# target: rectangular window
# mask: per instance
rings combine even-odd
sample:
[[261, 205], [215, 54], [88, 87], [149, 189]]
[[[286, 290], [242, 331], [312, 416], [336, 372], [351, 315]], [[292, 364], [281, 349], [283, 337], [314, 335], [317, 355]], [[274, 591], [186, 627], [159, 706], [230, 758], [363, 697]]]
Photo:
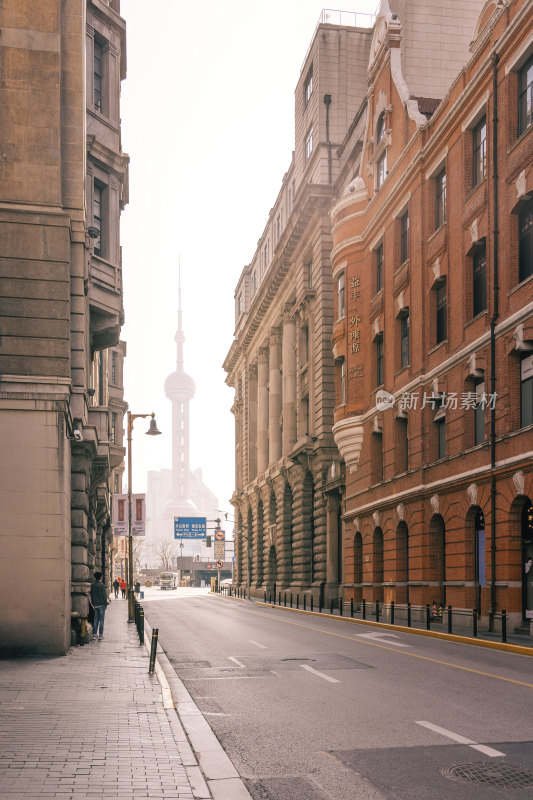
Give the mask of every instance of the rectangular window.
[[484, 245], [474, 254], [473, 261], [473, 317], [486, 310], [487, 306], [486, 277], [486, 249]]
[[375, 348], [376, 370], [376, 386], [381, 386], [384, 382], [384, 358], [383, 335], [381, 332], [375, 339]]
[[522, 355], [520, 367], [521, 369], [520, 394], [520, 426], [525, 427], [533, 424], [533, 354]]
[[101, 113], [103, 109], [102, 103], [103, 95], [103, 50], [102, 45], [99, 41], [95, 39], [94, 44], [93, 73], [94, 71], [94, 108]]
[[305, 158], [306, 162], [309, 159], [313, 149], [313, 128], [311, 128], [308, 133], [306, 137], [305, 144]]
[[301, 329], [301, 335], [300, 339], [301, 345], [301, 365], [302, 367], [309, 362], [309, 330], [307, 325], [303, 325]]
[[436, 451], [437, 459], [445, 458], [446, 452], [446, 436], [445, 417], [443, 416], [437, 419], [436, 419], [434, 423], [436, 432]]
[[533, 120], [533, 58], [530, 58], [519, 72], [519, 99], [518, 97], [519, 117], [518, 132], [520, 136], [531, 124]]
[[372, 456], [372, 482], [377, 483], [383, 481], [383, 442], [382, 433], [373, 431], [371, 436]]
[[447, 304], [446, 283], [444, 280], [438, 287], [435, 292], [436, 296], [436, 343], [438, 344], [447, 339]]
[[473, 130], [473, 186], [475, 186], [485, 178], [486, 174], [486, 159], [487, 137], [486, 118], [484, 117]]
[[386, 177], [386, 150], [378, 160], [376, 164], [376, 188], [380, 189], [384, 182]]
[[533, 201], [530, 200], [521, 210], [519, 216], [519, 264], [518, 277], [519, 283], [525, 280], [533, 274]]
[[435, 206], [436, 216], [435, 220], [437, 229], [446, 222], [446, 172], [444, 168], [435, 178], [436, 208]]
[[304, 103], [306, 107], [312, 95], [313, 87], [313, 65], [311, 65], [304, 84]]
[[376, 292], [379, 292], [383, 287], [383, 271], [384, 261], [383, 242], [375, 249], [375, 262], [376, 288]]
[[408, 212], [405, 212], [400, 219], [400, 263], [403, 264], [409, 257], [409, 217]]
[[398, 417], [395, 422], [396, 442], [395, 440], [396, 469], [398, 473], [408, 472], [408, 422], [407, 418]]
[[118, 355], [116, 351], [111, 351], [111, 383], [114, 385], [118, 385], [118, 375], [117, 371]]
[[409, 365], [409, 315], [408, 311], [400, 317], [400, 367], [403, 368]]
[[337, 319], [342, 319], [345, 315], [345, 276], [342, 272], [337, 279]]
[[474, 441], [475, 445], [482, 444], [485, 440], [485, 400], [484, 396], [485, 390], [485, 386], [484, 382], [480, 382], [475, 385], [476, 401], [474, 408]]
[[94, 254], [98, 256], [102, 256], [103, 252], [102, 220], [103, 218], [103, 200], [104, 190], [103, 186], [99, 184], [95, 181], [93, 185], [93, 226], [97, 231], [98, 233], [94, 240]]
[[346, 402], [346, 372], [345, 361], [346, 360], [342, 359], [340, 365], [340, 405], [344, 405]]
[[111, 430], [111, 442], [117, 444], [118, 442], [117, 432], [118, 422], [118, 414], [114, 412], [112, 413]]

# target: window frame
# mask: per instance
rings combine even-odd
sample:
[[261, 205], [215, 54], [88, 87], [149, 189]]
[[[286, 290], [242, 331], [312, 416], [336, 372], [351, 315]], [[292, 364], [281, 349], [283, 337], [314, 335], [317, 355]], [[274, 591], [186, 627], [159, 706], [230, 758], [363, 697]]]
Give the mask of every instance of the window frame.
[[382, 331], [376, 335], [374, 340], [375, 352], [376, 389], [384, 384], [385, 375], [384, 352], [384, 336]]
[[[529, 129], [533, 122], [533, 55], [531, 55], [518, 71], [518, 90], [517, 95], [518, 117], [518, 135], [519, 137]], [[531, 82], [527, 83], [528, 74]], [[529, 109], [528, 106], [528, 93], [529, 95]]]
[[408, 308], [402, 312], [399, 317], [400, 333], [400, 369], [403, 369], [409, 366], [410, 362], [410, 319], [409, 310]]
[[[93, 106], [94, 110], [100, 113], [104, 113], [105, 82], [105, 57], [104, 50], [105, 44], [100, 38], [95, 36], [93, 43]], [[99, 66], [99, 71], [96, 70]]]
[[409, 229], [410, 225], [409, 220], [409, 213], [407, 209], [400, 217], [399, 221], [400, 223], [400, 264], [405, 263], [409, 258]]
[[305, 157], [305, 162], [307, 163], [312, 155], [313, 149], [313, 133], [314, 129], [312, 125], [306, 134], [304, 151]]
[[444, 166], [435, 176], [435, 229], [437, 230], [446, 223], [447, 219], [446, 215], [447, 185], [446, 167]]
[[375, 276], [376, 294], [383, 289], [384, 277], [384, 253], [383, 240], [374, 248], [375, 268]]
[[[472, 154], [473, 158], [472, 169], [472, 188], [474, 188], [485, 179], [487, 172], [487, 124], [486, 115], [483, 116], [472, 129]], [[484, 137], [481, 135], [484, 130]]]
[[[533, 424], [533, 352], [522, 353], [520, 359], [520, 429]], [[524, 362], [528, 361], [531, 358], [531, 363], [524, 366]], [[526, 372], [526, 377], [523, 376]]]
[[[531, 199], [523, 205], [518, 214], [518, 282], [519, 284], [526, 280], [533, 275], [533, 199]], [[524, 246], [527, 246], [527, 252], [524, 254]]]
[[472, 313], [474, 317], [487, 310], [487, 269], [486, 246], [484, 242], [483, 244], [477, 247], [472, 257]]
[[94, 238], [93, 254], [100, 258], [104, 258], [106, 241], [104, 221], [105, 215], [105, 192], [107, 187], [95, 178], [93, 180], [92, 213], [92, 226], [98, 230], [98, 236]]
[[346, 314], [346, 308], [345, 275], [343, 270], [337, 277], [336, 281], [337, 295], [337, 303], [336, 305], [337, 315], [336, 322], [344, 318]]
[[447, 340], [447, 282], [444, 278], [435, 286], [435, 334], [436, 346]]
[[312, 95], [313, 91], [313, 62], [308, 71], [306, 78], [304, 82], [304, 107], [307, 107]]

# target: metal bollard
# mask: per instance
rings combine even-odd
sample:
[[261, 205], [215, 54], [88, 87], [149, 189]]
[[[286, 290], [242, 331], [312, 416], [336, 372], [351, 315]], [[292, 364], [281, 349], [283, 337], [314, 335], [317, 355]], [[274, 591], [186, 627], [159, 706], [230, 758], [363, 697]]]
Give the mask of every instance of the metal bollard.
[[430, 631], [430, 624], [431, 620], [430, 613], [430, 605], [428, 602], [426, 605], [426, 629]]
[[290, 607], [292, 610], [293, 604], [293, 596], [291, 591], [290, 596]]
[[266, 589], [264, 592], [264, 601], [266, 604]]
[[451, 634], [452, 632], [452, 607], [450, 604], [448, 607], [448, 633]]
[[394, 625], [394, 616], [395, 610], [394, 605], [394, 601], [391, 601], [391, 620], [391, 624]]
[[408, 627], [411, 627], [411, 604], [409, 601], [407, 604], [407, 623]]
[[353, 598], [351, 598], [350, 603], [350, 614], [351, 618], [353, 618], [354, 608], [354, 603]]
[[319, 598], [319, 607], [318, 609], [319, 613], [322, 613], [322, 605], [321, 598]]
[[287, 595], [285, 591], [284, 593], [284, 607], [286, 607], [287, 603]]
[[278, 595], [278, 605], [281, 606], [281, 592], [279, 592]]
[[502, 642], [505, 643], [507, 642], [507, 629], [506, 610], [502, 610], [501, 614], [502, 618]]
[[478, 632], [477, 609], [473, 609], [472, 615], [473, 629], [473, 637], [477, 637], [478, 633]]
[[331, 600], [330, 603], [330, 614], [333, 614], [333, 600]]
[[306, 596], [304, 593], [303, 598], [303, 609], [305, 612], [306, 608]]
[[376, 622], [379, 622], [380, 609], [379, 608], [379, 601], [376, 601]]
[[153, 674], [155, 670], [156, 655], [158, 638], [158, 629], [153, 629], [152, 633], [151, 650], [150, 655], [149, 670], [149, 674]]
[[139, 634], [140, 644], [143, 645], [144, 643], [144, 612], [142, 607], [141, 605], [139, 612]]
[[343, 614], [343, 602], [342, 598], [339, 598], [339, 614], [342, 618]]
[[366, 601], [364, 598], [362, 601], [362, 619], [365, 620], [366, 618]]
[[296, 598], [296, 609], [299, 610], [299, 593], [297, 593]]
[[311, 595], [310, 600], [310, 609], [312, 613], [313, 611], [313, 595]]

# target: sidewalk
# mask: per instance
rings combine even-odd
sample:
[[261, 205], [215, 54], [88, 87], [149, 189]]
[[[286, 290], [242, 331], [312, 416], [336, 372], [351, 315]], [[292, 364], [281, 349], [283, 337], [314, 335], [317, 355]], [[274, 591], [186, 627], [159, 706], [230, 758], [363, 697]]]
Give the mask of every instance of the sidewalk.
[[224, 797], [218, 791], [210, 792], [175, 709], [163, 700], [161, 686], [157, 676], [148, 674], [149, 660], [147, 650], [140, 645], [135, 626], [127, 623], [127, 603], [120, 598], [112, 600], [106, 614], [104, 639], [71, 649], [66, 657], [0, 660], [0, 800], [36, 800], [40, 798], [124, 800], [149, 798], [195, 800], [199, 798]]

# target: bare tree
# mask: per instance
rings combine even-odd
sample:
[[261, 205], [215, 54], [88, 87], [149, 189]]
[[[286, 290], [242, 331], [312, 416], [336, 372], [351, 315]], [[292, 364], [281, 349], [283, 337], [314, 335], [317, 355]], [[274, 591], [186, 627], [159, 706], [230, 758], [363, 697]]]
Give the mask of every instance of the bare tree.
[[160, 568], [164, 570], [172, 568], [172, 564], [177, 554], [177, 545], [175, 541], [171, 540], [160, 540], [153, 545], [153, 552], [159, 563]]
[[145, 543], [143, 539], [138, 537], [133, 537], [133, 550], [132, 554], [133, 566], [133, 570], [134, 576], [139, 574], [139, 573], [142, 568], [142, 564], [145, 553]]

